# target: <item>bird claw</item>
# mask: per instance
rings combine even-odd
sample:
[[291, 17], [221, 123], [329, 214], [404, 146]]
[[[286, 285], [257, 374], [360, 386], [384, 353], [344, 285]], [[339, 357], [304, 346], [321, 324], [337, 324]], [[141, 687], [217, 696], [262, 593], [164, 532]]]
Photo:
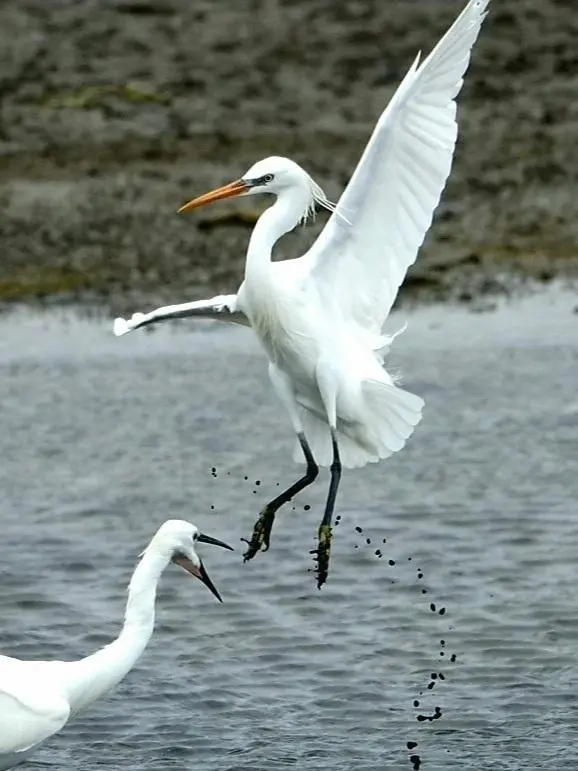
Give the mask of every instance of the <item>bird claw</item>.
[[241, 539], [249, 545], [243, 557], [243, 561], [246, 562], [253, 558], [259, 551], [268, 551], [270, 547], [270, 536], [275, 514], [266, 507], [260, 513], [258, 518], [254, 526], [253, 532], [250, 540]]
[[328, 525], [323, 524], [319, 527], [318, 538], [318, 547], [316, 551], [317, 557], [317, 588], [320, 589], [327, 580], [328, 576], [332, 536], [332, 527], [329, 523]]

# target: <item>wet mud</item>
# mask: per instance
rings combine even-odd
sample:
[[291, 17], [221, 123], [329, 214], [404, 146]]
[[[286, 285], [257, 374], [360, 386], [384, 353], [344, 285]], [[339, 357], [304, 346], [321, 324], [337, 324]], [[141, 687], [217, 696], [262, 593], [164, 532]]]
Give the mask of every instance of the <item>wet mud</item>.
[[[289, 155], [307, 168], [333, 198], [343, 189], [378, 116], [418, 50], [429, 51], [459, 11], [463, 0], [244, 0], [103, 0], [99, 2], [7, 0], [0, 5], [0, 197], [1, 301], [39, 298], [98, 300], [119, 309], [185, 299], [236, 288], [240, 280], [248, 235], [263, 202], [221, 205], [195, 215], [177, 216], [176, 209], [186, 198], [238, 176], [254, 161], [269, 154]], [[453, 172], [425, 246], [402, 291], [401, 298], [476, 300], [487, 293], [512, 291], [523, 280], [576, 275], [578, 263], [577, 155], [578, 109], [576, 90], [578, 17], [573, 0], [494, 0], [473, 56], [460, 99], [460, 137]], [[295, 256], [310, 243], [326, 217], [320, 214], [316, 223], [282, 241], [280, 256]]]

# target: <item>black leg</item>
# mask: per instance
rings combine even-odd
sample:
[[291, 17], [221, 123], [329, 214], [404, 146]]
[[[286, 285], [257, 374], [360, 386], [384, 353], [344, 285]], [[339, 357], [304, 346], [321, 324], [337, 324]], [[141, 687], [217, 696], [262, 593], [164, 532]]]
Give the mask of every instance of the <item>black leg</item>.
[[248, 543], [248, 548], [244, 556], [244, 561], [251, 560], [264, 545], [266, 551], [270, 544], [270, 536], [275, 516], [279, 508], [292, 499], [295, 495], [314, 482], [318, 475], [319, 470], [304, 434], [302, 432], [297, 435], [307, 464], [305, 475], [269, 503], [262, 509], [254, 526], [253, 533], [250, 540], [243, 539]]
[[341, 477], [342, 470], [336, 433], [333, 429], [332, 431], [333, 461], [330, 468], [331, 476], [330, 485], [323, 518], [319, 527], [318, 535], [317, 566], [317, 585], [319, 589], [326, 582], [328, 574], [332, 534], [332, 520], [336, 498]]

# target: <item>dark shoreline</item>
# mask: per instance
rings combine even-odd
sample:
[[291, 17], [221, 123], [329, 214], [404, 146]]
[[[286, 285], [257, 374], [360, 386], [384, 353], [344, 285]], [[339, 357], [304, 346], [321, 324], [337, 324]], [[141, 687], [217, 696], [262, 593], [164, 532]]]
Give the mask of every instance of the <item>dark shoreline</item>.
[[[95, 301], [126, 310], [235, 290], [240, 282], [249, 231], [257, 211], [226, 205], [182, 218], [174, 212], [184, 199], [237, 176], [256, 159], [271, 154], [289, 155], [308, 169], [331, 197], [340, 195], [376, 120], [418, 49], [428, 51], [464, 4], [459, 0], [362, 0], [356, 3], [295, 0], [270, 4], [172, 0], [109, 0], [98, 5], [56, 0], [48, 8], [41, 0], [21, 0], [2, 5], [0, 20], [6, 43], [0, 66], [0, 194], [1, 304], [37, 299]], [[467, 301], [498, 292], [508, 292], [525, 280], [542, 281], [578, 274], [578, 166], [575, 149], [578, 130], [578, 102], [575, 91], [577, 15], [569, 0], [518, 0], [516, 6], [493, 0], [460, 97], [460, 137], [452, 175], [421, 254], [400, 294], [401, 301], [455, 299]], [[325, 218], [282, 241], [280, 256], [296, 256], [307, 247]]]

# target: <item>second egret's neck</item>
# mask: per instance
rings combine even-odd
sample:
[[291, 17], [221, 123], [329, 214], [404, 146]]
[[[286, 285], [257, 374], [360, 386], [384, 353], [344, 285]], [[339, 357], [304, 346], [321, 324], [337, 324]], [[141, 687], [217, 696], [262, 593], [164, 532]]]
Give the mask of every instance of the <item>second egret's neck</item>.
[[306, 185], [295, 185], [282, 190], [278, 196], [276, 202], [261, 215], [254, 228], [249, 242], [245, 274], [245, 279], [249, 280], [268, 275], [273, 247], [279, 238], [293, 229], [301, 219], [311, 204], [312, 200], [311, 192]]
[[168, 563], [168, 559], [152, 551], [146, 551], [135, 570], [130, 583], [123, 628], [118, 638], [108, 645], [95, 653], [70, 665], [67, 680], [67, 690], [72, 712], [76, 713], [116, 686], [132, 668], [144, 650], [154, 630], [156, 589], [161, 574]]

